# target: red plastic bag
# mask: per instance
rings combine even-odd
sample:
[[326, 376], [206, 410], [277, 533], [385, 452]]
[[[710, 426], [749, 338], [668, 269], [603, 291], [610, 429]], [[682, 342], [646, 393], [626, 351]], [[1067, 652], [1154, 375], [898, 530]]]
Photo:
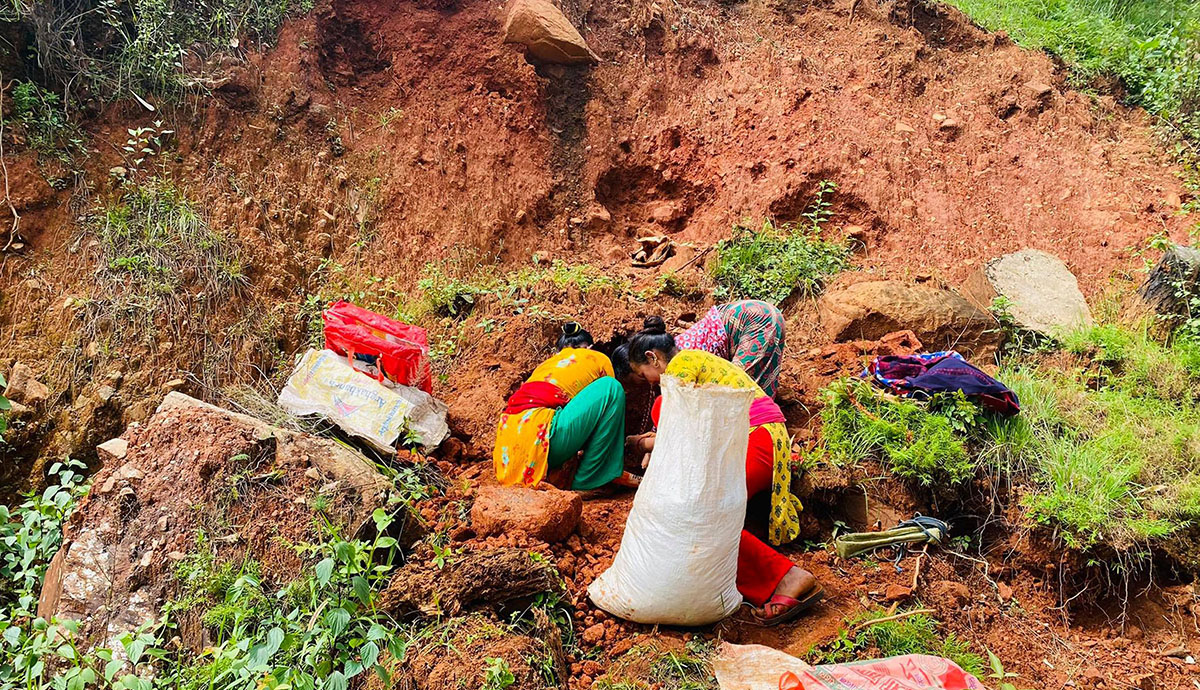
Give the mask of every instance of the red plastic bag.
[[325, 348], [347, 357], [355, 368], [381, 381], [386, 379], [398, 384], [418, 388], [432, 395], [432, 382], [427, 333], [423, 328], [402, 323], [344, 301], [338, 301], [323, 312]]

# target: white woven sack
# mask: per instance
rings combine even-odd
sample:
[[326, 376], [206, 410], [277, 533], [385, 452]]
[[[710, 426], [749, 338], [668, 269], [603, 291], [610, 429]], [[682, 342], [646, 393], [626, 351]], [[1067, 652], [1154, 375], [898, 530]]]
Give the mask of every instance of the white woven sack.
[[754, 391], [710, 386], [695, 386], [670, 377], [662, 377], [663, 401], [656, 443], [646, 475], [638, 489], [614, 563], [591, 584], [587, 592], [597, 606], [618, 617], [636, 622], [693, 626], [714, 623], [732, 613], [743, 600], [736, 587], [737, 554], [746, 511], [745, 465], [749, 430], [748, 414]]

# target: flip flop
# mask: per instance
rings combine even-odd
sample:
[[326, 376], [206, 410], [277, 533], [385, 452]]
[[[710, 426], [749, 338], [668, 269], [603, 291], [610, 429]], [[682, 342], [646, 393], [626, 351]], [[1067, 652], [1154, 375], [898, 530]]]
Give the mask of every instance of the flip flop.
[[614, 486], [625, 488], [631, 488], [635, 489], [639, 487], [642, 480], [641, 477], [626, 471], [624, 472], [618, 477], [610, 482]]
[[763, 627], [770, 627], [793, 620], [806, 611], [810, 609], [824, 598], [824, 589], [819, 584], [800, 600], [776, 594], [761, 607], [764, 612], [772, 608], [777, 611], [783, 610], [772, 616], [764, 616], [754, 609], [749, 612], [753, 623]]

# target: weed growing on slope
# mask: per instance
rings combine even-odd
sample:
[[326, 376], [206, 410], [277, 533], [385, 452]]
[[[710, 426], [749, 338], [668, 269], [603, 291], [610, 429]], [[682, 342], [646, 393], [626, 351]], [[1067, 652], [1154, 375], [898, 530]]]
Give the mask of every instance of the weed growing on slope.
[[960, 396], [940, 396], [927, 403], [890, 396], [855, 378], [836, 382], [827, 387], [822, 415], [825, 454], [835, 463], [852, 463], [869, 456], [881, 460], [896, 474], [933, 487], [958, 485], [986, 469], [986, 476], [1013, 484], [1024, 513], [1072, 550], [1089, 551], [1102, 545], [1120, 555], [1120, 562], [1143, 557], [1147, 546], [1170, 536], [1200, 519], [1200, 410], [1200, 346], [1182, 338], [1162, 346], [1146, 330], [1099, 326], [1063, 337], [1065, 352], [1050, 359], [1032, 357], [1006, 364], [997, 375], [1021, 400], [1022, 412], [1013, 418], [986, 415]]
[[11, 94], [14, 117], [24, 137], [26, 145], [43, 157], [54, 159], [74, 169], [77, 160], [85, 151], [86, 136], [81, 128], [69, 118], [57, 93], [43, 89], [32, 82], [15, 82]]
[[802, 216], [809, 222], [805, 228], [790, 223], [779, 226], [767, 219], [757, 232], [745, 223], [735, 226], [732, 238], [718, 242], [713, 277], [718, 284], [717, 297], [759, 299], [778, 304], [797, 291], [804, 297], [812, 297], [820, 293], [827, 279], [849, 267], [850, 250], [847, 244], [823, 241], [820, 236], [822, 227], [831, 217], [829, 197], [837, 187], [831, 181], [822, 181], [812, 205]]
[[981, 677], [986, 667], [983, 657], [972, 651], [970, 644], [952, 634], [942, 636], [937, 632], [938, 621], [926, 615], [918, 614], [895, 620], [872, 624], [867, 623], [888, 616], [886, 611], [877, 609], [847, 620], [847, 625], [834, 640], [809, 653], [809, 662], [815, 664], [849, 663], [867, 657], [886, 657], [914, 654], [941, 656], [954, 662], [970, 674]]
[[210, 297], [225, 295], [240, 288], [247, 281], [234, 242], [211, 228], [200, 211], [172, 181], [155, 176], [141, 184], [126, 184], [118, 197], [98, 208], [88, 219], [88, 226], [96, 234], [108, 273], [116, 281], [128, 281], [139, 295], [165, 297], [190, 287]]
[[62, 526], [74, 511], [77, 502], [87, 490], [81, 472], [86, 468], [78, 461], [68, 461], [52, 464], [48, 472], [49, 480], [47, 488], [40, 492], [26, 494], [22, 503], [14, 508], [0, 505], [0, 613], [12, 606], [27, 610], [36, 596], [46, 568], [61, 544]]
[[1185, 340], [1166, 347], [1154, 341], [1146, 330], [1128, 331], [1101, 325], [1068, 337], [1067, 348], [1080, 355], [1083, 366], [1072, 371], [1045, 366], [1015, 365], [1004, 368], [1000, 375], [1024, 402], [1021, 416], [990, 425], [981, 452], [1008, 466], [1009, 472], [1026, 476], [1032, 483], [1022, 502], [1033, 519], [1053, 529], [1066, 545], [1083, 550], [1104, 542], [1119, 552], [1128, 551], [1181, 529], [1200, 516], [1200, 424], [1200, 349]]
[[973, 430], [980, 420], [978, 409], [960, 396], [937, 396], [931, 404], [900, 398], [880, 391], [860, 379], [843, 379], [830, 384], [823, 392], [824, 407], [821, 412], [824, 451], [835, 464], [852, 464], [866, 457], [874, 457], [888, 465], [893, 473], [928, 487], [957, 485], [973, 477], [977, 468], [976, 461], [968, 452], [963, 436]]

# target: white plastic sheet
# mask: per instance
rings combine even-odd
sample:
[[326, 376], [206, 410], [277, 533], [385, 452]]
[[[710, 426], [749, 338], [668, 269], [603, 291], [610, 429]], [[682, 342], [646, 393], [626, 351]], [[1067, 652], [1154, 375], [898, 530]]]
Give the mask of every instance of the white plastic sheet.
[[394, 452], [396, 443], [402, 433], [411, 429], [420, 445], [428, 449], [435, 448], [450, 434], [446, 420], [447, 406], [420, 389], [399, 385], [389, 388], [354, 368], [342, 357], [332, 351], [309, 349], [300, 360], [279, 396], [279, 405], [296, 416], [315, 415], [326, 417], [348, 433], [361, 438], [384, 453]]
[[714, 664], [714, 671], [721, 690], [844, 690], [850, 688], [861, 690], [986, 690], [982, 683], [949, 660], [927, 655], [910, 655], [842, 664], [811, 666], [781, 651], [760, 645], [739, 645], [723, 643]]
[[754, 396], [753, 391], [687, 384], [669, 376], [662, 379], [663, 401], [657, 439], [646, 475], [637, 492], [614, 563], [587, 590], [595, 605], [623, 619], [644, 623], [699, 625], [713, 623], [731, 614], [743, 600], [736, 587], [737, 554], [746, 510], [745, 465], [749, 431], [748, 412]]

